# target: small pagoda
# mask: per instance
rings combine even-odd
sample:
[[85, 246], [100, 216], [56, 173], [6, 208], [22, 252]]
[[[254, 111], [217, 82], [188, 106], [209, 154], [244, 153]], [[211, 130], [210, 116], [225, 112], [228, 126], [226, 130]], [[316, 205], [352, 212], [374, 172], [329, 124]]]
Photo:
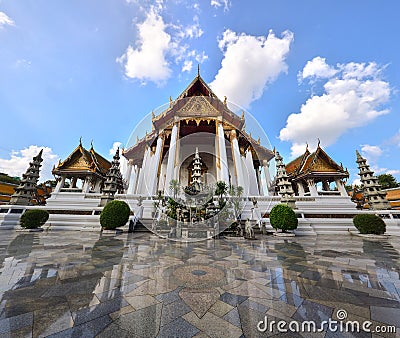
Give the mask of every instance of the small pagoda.
[[287, 174], [285, 164], [283, 163], [283, 159], [279, 152], [275, 151], [276, 168], [277, 172], [276, 179], [276, 185], [278, 194], [281, 196], [281, 202], [287, 204], [294, 209], [295, 207], [294, 191], [293, 190], [292, 185]]
[[32, 200], [37, 190], [37, 184], [39, 177], [41, 162], [43, 161], [42, 157], [43, 149], [42, 149], [37, 156], [33, 157], [33, 161], [29, 163], [29, 167], [23, 177], [21, 181], [19, 186], [15, 188], [15, 193], [11, 197], [9, 204], [14, 205], [32, 205]]
[[363, 192], [364, 196], [367, 201], [369, 208], [375, 210], [385, 210], [391, 208], [389, 203], [386, 198], [386, 193], [381, 190], [381, 187], [378, 182], [378, 178], [376, 177], [368, 164], [366, 159], [362, 157], [360, 153], [356, 150], [357, 162], [359, 170], [359, 174], [361, 182], [363, 186]]
[[104, 184], [103, 193], [101, 197], [100, 206], [104, 206], [110, 201], [114, 200], [115, 193], [123, 193], [124, 188], [123, 183], [122, 175], [120, 171], [120, 164], [119, 147], [114, 156], [112, 161], [111, 166], [106, 175], [106, 179]]
[[202, 162], [199, 154], [197, 146], [196, 149], [195, 156], [193, 162], [192, 175], [192, 179], [190, 183], [192, 187], [193, 191], [200, 192], [202, 189], [203, 184], [202, 181], [202, 173], [201, 175]]

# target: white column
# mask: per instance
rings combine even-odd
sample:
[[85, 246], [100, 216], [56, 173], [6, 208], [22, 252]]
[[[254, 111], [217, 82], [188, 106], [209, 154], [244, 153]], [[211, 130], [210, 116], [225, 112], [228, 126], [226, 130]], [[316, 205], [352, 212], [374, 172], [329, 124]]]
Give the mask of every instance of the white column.
[[246, 152], [246, 159], [245, 161], [247, 169], [249, 180], [249, 194], [252, 196], [257, 196], [259, 195], [257, 185], [257, 181], [255, 169], [254, 167], [252, 153], [250, 148]]
[[94, 190], [96, 193], [100, 193], [100, 190], [102, 181], [99, 179], [97, 179], [96, 182]]
[[308, 178], [307, 183], [310, 193], [310, 195], [316, 197], [314, 196], [318, 196], [318, 192], [314, 181], [313, 179], [309, 179]]
[[137, 165], [133, 165], [132, 163], [133, 174], [130, 175], [129, 184], [127, 193], [130, 194], [134, 194], [135, 192], [135, 186], [137, 181], [138, 175], [138, 169]]
[[150, 182], [151, 191], [152, 195], [156, 194], [157, 185], [158, 181], [158, 177], [161, 161], [161, 154], [163, 146], [163, 135], [159, 135], [157, 139], [156, 152], [155, 150], [153, 165], [150, 171], [152, 175]]
[[237, 185], [243, 187], [241, 188], [245, 188], [245, 184], [244, 179], [242, 164], [240, 157], [240, 151], [237, 138], [236, 131], [232, 129], [231, 134], [231, 140], [232, 156], [234, 164]]
[[131, 160], [128, 160], [127, 163], [127, 167], [126, 171], [125, 176], [124, 178], [127, 185], [127, 192], [128, 190], [130, 185], [132, 170], [133, 165]]
[[263, 195], [263, 190], [261, 178], [260, 173], [260, 169], [258, 168], [254, 169], [256, 170], [256, 174], [258, 189], [259, 195]]
[[269, 167], [269, 162], [266, 160], [264, 160], [263, 163], [264, 174], [267, 188], [266, 191], [266, 196], [269, 196], [269, 191], [271, 187], [272, 181], [270, 176]]
[[164, 187], [164, 192], [165, 196], [170, 194], [169, 187], [170, 181], [175, 178], [174, 177], [175, 160], [176, 156], [176, 151], [178, 139], [178, 122], [175, 122], [173, 127], [172, 129], [170, 145], [168, 155], [167, 170], [165, 182]]
[[148, 185], [147, 176], [148, 171], [151, 170], [149, 165], [151, 149], [148, 146], [144, 154], [144, 158], [142, 163], [142, 167], [140, 172], [139, 177], [137, 192], [139, 194], [143, 194], [148, 195], [150, 194]]
[[340, 192], [340, 195], [345, 197], [349, 195], [348, 194], [345, 188], [344, 184], [341, 179], [335, 179], [335, 182], [339, 192]]
[[229, 184], [229, 178], [228, 165], [226, 149], [224, 133], [223, 127], [221, 122], [217, 120], [216, 136], [218, 141], [217, 166], [217, 171], [219, 168], [220, 172], [220, 175], [219, 180], [224, 181], [228, 184]]
[[63, 187], [65, 183], [65, 176], [61, 176], [58, 182], [57, 183], [56, 188], [55, 186], [54, 192], [58, 193]]
[[90, 189], [90, 179], [88, 176], [87, 179], [86, 177], [82, 186], [82, 192], [84, 193], [88, 193]]
[[133, 188], [132, 190], [133, 194], [138, 194], [138, 185], [139, 179], [141, 172], [141, 168], [138, 166], [136, 166], [136, 172]]
[[297, 182], [298, 194], [300, 196], [304, 196], [305, 194], [305, 192], [304, 187], [302, 182], [300, 181], [301, 182]]

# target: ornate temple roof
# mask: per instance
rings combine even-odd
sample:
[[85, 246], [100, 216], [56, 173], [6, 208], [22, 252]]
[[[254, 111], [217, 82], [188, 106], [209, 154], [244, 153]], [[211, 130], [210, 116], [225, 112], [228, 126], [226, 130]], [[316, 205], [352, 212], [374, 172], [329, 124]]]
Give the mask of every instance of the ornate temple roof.
[[222, 117], [223, 121], [232, 125], [237, 129], [241, 130], [244, 124], [244, 118], [242, 118], [233, 113], [227, 106], [226, 101], [222, 102], [211, 89], [202, 78], [199, 73], [197, 75], [193, 80], [179, 96], [176, 100], [170, 99], [170, 107], [157, 116], [153, 116], [153, 124], [156, 129], [164, 128], [168, 125], [172, 123], [175, 116], [179, 116], [183, 118], [199, 118], [203, 117], [207, 118], [214, 117]]
[[290, 178], [294, 180], [311, 177], [325, 176], [336, 177], [341, 178], [350, 176], [346, 168], [345, 170], [342, 165], [338, 165], [318, 144], [316, 151], [312, 153], [309, 151], [307, 146], [305, 153], [297, 158], [286, 165], [286, 170]]
[[99, 154], [94, 150], [93, 146], [88, 150], [83, 147], [81, 141], [78, 146], [64, 161], [60, 161], [58, 165], [52, 171], [53, 175], [68, 174], [77, 174], [90, 173], [102, 175], [106, 175], [107, 172], [111, 166], [110, 162]]
[[251, 144], [253, 152], [253, 159], [257, 153], [258, 160], [270, 160], [274, 156], [271, 150], [267, 149], [245, 132], [244, 127], [245, 123], [244, 112], [241, 117], [232, 112], [227, 106], [226, 97], [223, 103], [216, 95], [202, 78], [199, 71], [197, 75], [179, 96], [175, 101], [170, 98], [170, 103], [169, 107], [159, 114], [152, 117], [153, 130], [141, 139], [137, 140], [136, 144], [127, 149], [122, 154], [136, 164], [140, 164], [143, 158], [146, 147], [154, 145], [159, 130], [163, 130], [167, 131], [171, 129], [176, 117], [181, 120], [194, 121], [199, 126], [200, 121], [218, 119], [224, 124], [224, 130], [235, 129], [240, 132], [238, 136], [240, 146], [246, 148]]

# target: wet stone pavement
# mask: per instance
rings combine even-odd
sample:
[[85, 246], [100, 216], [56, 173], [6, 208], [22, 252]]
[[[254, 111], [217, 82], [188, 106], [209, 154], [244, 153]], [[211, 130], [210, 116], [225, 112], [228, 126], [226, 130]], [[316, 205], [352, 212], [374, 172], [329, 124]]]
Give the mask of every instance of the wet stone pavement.
[[99, 233], [74, 232], [22, 233], [4, 230], [0, 232], [0, 337], [192, 337], [372, 337], [395, 337], [396, 333], [333, 332], [324, 326], [322, 332], [281, 332], [275, 327], [260, 333], [256, 325], [267, 316], [269, 323], [275, 320], [300, 325], [305, 321], [314, 321], [318, 327], [325, 320], [338, 320], [346, 310], [345, 321], [371, 322], [370, 330], [387, 325], [397, 327], [400, 333], [400, 238], [391, 238], [380, 241], [348, 236], [277, 238], [266, 236], [253, 241], [217, 239], [191, 243], [172, 242], [149, 234], [100, 235]]

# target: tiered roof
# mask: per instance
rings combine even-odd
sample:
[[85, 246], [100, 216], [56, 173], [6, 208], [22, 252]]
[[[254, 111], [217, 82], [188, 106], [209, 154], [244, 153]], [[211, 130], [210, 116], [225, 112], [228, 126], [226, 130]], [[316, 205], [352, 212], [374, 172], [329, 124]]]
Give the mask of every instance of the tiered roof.
[[331, 176], [339, 178], [345, 178], [349, 177], [348, 169], [344, 169], [342, 165], [338, 165], [318, 144], [316, 151], [312, 153], [307, 148], [303, 155], [300, 156], [286, 165], [286, 170], [290, 178], [293, 180], [305, 179], [311, 177], [316, 177], [320, 176], [322, 177]]
[[110, 162], [95, 151], [92, 144], [90, 149], [88, 150], [83, 147], [81, 141], [78, 146], [64, 161], [60, 161], [58, 165], [52, 171], [53, 175], [70, 174], [86, 174], [88, 173], [97, 174], [104, 177], [111, 166]]
[[245, 120], [244, 113], [240, 117], [231, 111], [226, 104], [226, 97], [223, 103], [211, 89], [203, 79], [198, 71], [197, 75], [193, 80], [179, 96], [176, 100], [170, 99], [170, 106], [160, 114], [152, 117], [153, 130], [147, 134], [134, 145], [123, 152], [123, 155], [131, 160], [136, 164], [140, 164], [143, 158], [145, 150], [148, 146], [153, 147], [158, 133], [157, 130], [167, 130], [171, 128], [175, 120], [175, 115], [183, 119], [193, 119], [197, 121], [206, 118], [222, 118], [222, 122], [240, 132], [238, 136], [239, 144], [247, 148], [250, 143], [254, 151], [253, 158], [260, 158], [268, 160], [274, 157], [272, 151], [264, 147], [244, 131]]

